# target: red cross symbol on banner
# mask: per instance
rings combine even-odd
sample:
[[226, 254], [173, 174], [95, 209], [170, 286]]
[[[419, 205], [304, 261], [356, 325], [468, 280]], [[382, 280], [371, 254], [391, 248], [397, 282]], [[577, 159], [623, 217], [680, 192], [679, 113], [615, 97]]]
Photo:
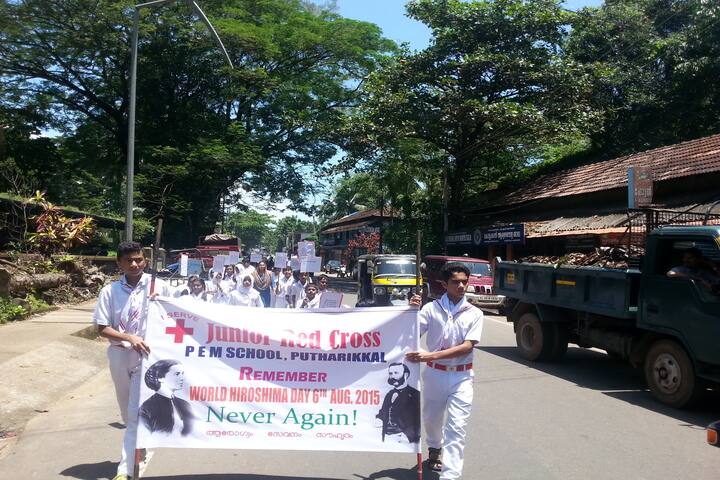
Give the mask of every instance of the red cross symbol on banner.
[[174, 343], [182, 343], [185, 335], [192, 335], [194, 328], [185, 327], [184, 322], [185, 324], [185, 319], [175, 319], [176, 324], [175, 327], [166, 327], [166, 334], [174, 335]]

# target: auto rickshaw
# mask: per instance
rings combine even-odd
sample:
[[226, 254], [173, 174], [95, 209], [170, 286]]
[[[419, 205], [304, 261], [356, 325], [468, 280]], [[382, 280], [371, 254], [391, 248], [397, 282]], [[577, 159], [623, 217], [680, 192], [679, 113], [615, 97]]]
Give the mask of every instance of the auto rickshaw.
[[408, 305], [410, 299], [416, 291], [416, 257], [412, 255], [377, 254], [373, 255], [362, 255], [357, 259], [358, 283], [358, 299], [357, 306], [377, 306]]

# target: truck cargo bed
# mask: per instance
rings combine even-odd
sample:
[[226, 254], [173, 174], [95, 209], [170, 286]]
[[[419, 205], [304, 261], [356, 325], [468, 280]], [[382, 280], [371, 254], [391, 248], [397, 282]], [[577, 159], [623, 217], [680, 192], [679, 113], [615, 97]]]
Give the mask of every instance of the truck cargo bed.
[[548, 305], [617, 318], [635, 318], [637, 311], [637, 305], [640, 271], [635, 269], [621, 270], [593, 267], [558, 266], [545, 264], [521, 263], [498, 261], [496, 265], [495, 278], [495, 293], [527, 303]]

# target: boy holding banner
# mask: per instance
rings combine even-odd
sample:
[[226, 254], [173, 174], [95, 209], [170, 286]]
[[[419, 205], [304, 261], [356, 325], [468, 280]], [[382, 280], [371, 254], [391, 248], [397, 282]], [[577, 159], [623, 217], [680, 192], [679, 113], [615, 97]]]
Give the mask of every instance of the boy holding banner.
[[[144, 321], [146, 317], [150, 290], [151, 276], [144, 273], [146, 264], [141, 245], [136, 242], [123, 242], [117, 248], [117, 263], [123, 274], [120, 279], [106, 286], [101, 290], [93, 317], [93, 321], [97, 326], [100, 336], [107, 338], [110, 342], [108, 353], [109, 366], [122, 419], [126, 426], [121, 457], [114, 480], [126, 480], [133, 464], [137, 429], [142, 355], [147, 355], [151, 349], [143, 340], [145, 328]], [[162, 281], [155, 280], [155, 292], [160, 295], [172, 296], [172, 289]]]
[[[441, 471], [440, 480], [451, 480], [461, 478], [465, 440], [465, 430], [471, 411], [473, 395], [473, 348], [480, 340], [483, 323], [483, 313], [465, 300], [465, 291], [470, 274], [469, 269], [460, 263], [447, 263], [442, 270], [443, 286], [447, 291], [441, 298], [425, 305], [418, 314], [421, 335], [426, 334], [428, 351], [408, 352], [405, 357], [410, 361], [427, 363], [423, 376], [423, 406], [422, 411], [429, 449], [428, 465], [432, 470]], [[414, 297], [412, 304], [417, 304]]]

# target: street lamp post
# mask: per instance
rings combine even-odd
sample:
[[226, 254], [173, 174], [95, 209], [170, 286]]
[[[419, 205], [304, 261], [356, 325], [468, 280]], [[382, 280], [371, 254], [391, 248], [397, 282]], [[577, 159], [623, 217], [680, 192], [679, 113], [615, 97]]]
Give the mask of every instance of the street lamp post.
[[[134, 170], [135, 160], [134, 156], [135, 138], [136, 92], [137, 63], [139, 22], [140, 9], [147, 7], [155, 7], [170, 3], [176, 0], [156, 0], [135, 5], [133, 15], [133, 26], [131, 40], [131, 59], [129, 83], [130, 82], [128, 117], [127, 162], [127, 187], [126, 210], [125, 233], [126, 241], [133, 241], [133, 203], [134, 181]], [[186, 0], [186, 2], [205, 24], [218, 44], [231, 69], [233, 65], [229, 55], [216, 30], [195, 0]]]

